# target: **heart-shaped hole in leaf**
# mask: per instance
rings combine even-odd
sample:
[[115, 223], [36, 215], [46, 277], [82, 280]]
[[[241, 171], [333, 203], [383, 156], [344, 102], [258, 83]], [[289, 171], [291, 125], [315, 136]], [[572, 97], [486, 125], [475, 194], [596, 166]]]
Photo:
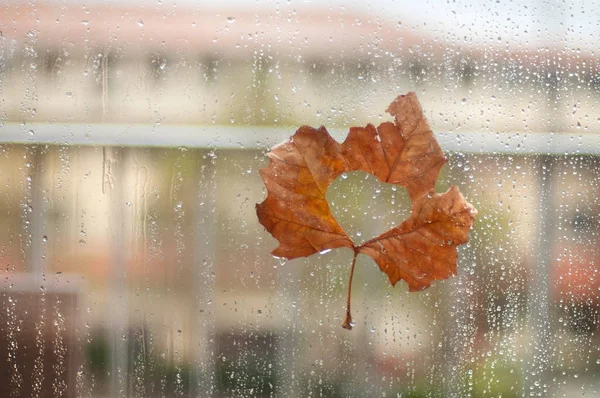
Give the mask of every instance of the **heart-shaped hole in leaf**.
[[326, 193], [326, 199], [329, 204], [331, 212], [339, 224], [352, 240], [356, 246], [360, 246], [365, 242], [400, 224], [410, 216], [411, 202], [407, 191], [401, 186], [382, 182], [374, 176], [363, 171], [354, 171], [341, 174], [330, 186]]
[[[396, 98], [386, 110], [395, 117], [394, 123], [385, 122], [376, 127], [370, 124], [364, 127], [352, 127], [343, 143], [336, 142], [324, 127], [317, 129], [301, 126], [289, 140], [273, 148], [268, 154], [270, 161], [269, 166], [259, 170], [269, 194], [266, 199], [256, 206], [259, 221], [279, 242], [279, 246], [271, 253], [275, 256], [291, 259], [342, 247], [351, 249], [354, 253], [350, 274], [346, 317], [342, 327], [352, 329], [350, 305], [352, 279], [357, 255], [361, 253], [372, 257], [394, 286], [400, 280], [406, 281], [411, 292], [421, 290], [429, 286], [433, 281], [447, 278], [456, 273], [457, 246], [466, 243], [468, 232], [473, 224], [477, 212], [454, 186], [439, 195], [434, 188], [440, 170], [446, 159], [427, 122], [415, 94], [410, 93]], [[325, 194], [333, 182], [343, 174], [359, 170], [371, 174], [380, 180], [406, 188], [412, 204], [409, 218], [382, 234], [358, 246], [342, 228], [332, 213]]]

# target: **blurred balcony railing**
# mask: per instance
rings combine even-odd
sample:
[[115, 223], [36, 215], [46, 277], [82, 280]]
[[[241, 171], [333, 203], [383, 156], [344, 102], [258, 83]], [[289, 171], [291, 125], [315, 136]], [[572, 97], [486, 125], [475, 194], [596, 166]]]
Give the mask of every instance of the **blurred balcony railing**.
[[[25, 125], [14, 123], [8, 123], [0, 127], [0, 143], [39, 144], [101, 146], [175, 147], [239, 149], [267, 149], [289, 138], [295, 131], [295, 127], [249, 126], [172, 125], [164, 124], [155, 125], [131, 124], [61, 124], [29, 123]], [[501, 133], [484, 133], [468, 131], [438, 132], [436, 136], [444, 151], [452, 152], [488, 154], [573, 155], [600, 154], [600, 135], [589, 133], [576, 134], [523, 132]], [[348, 132], [340, 129], [331, 129], [330, 134], [340, 142]]]

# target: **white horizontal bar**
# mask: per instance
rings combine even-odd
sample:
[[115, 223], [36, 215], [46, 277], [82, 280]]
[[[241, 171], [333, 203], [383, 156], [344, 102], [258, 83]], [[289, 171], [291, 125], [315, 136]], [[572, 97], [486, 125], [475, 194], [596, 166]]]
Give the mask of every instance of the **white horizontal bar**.
[[[289, 138], [298, 127], [230, 126], [183, 125], [103, 124], [26, 124], [8, 123], [0, 127], [0, 143], [39, 144], [115, 146], [174, 147], [213, 148], [268, 148]], [[435, 134], [444, 151], [453, 152], [491, 154], [600, 154], [600, 135], [592, 134], [531, 133], [446, 132]], [[341, 143], [348, 130], [334, 129], [330, 133]]]

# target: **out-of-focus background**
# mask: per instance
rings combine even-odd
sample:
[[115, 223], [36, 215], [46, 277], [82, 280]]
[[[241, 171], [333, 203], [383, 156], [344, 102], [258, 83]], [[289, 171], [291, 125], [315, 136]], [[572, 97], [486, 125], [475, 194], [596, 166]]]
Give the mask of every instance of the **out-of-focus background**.
[[[0, 3], [0, 391], [2, 397], [433, 397], [600, 396], [600, 251], [600, 82], [598, 1], [336, 1], [101, 1], [7, 1]], [[340, 140], [351, 126], [390, 120], [383, 110], [399, 94], [415, 90], [449, 160], [437, 184], [438, 192], [456, 184], [479, 212], [469, 243], [460, 248], [459, 274], [422, 292], [409, 294], [403, 282], [393, 288], [371, 259], [359, 256], [353, 289], [354, 331], [341, 329], [352, 253], [346, 249], [287, 262], [269, 255], [277, 243], [257, 222], [254, 206], [266, 196], [258, 170], [267, 165], [267, 149], [291, 135], [300, 124], [325, 125]], [[358, 172], [333, 184], [327, 196], [338, 220], [356, 241], [366, 240], [400, 223], [410, 212], [407, 193]]]

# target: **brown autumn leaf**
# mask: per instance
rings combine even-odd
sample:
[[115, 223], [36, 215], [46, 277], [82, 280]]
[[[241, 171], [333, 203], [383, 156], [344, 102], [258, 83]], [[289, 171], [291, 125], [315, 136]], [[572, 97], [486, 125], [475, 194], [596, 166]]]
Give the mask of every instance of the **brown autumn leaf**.
[[[342, 326], [351, 330], [350, 299], [352, 278], [357, 254], [362, 253], [372, 257], [394, 286], [400, 280], [406, 280], [411, 292], [427, 288], [434, 280], [445, 279], [456, 274], [457, 246], [467, 242], [467, 235], [478, 212], [464, 198], [457, 187], [453, 186], [445, 193], [435, 193], [434, 186], [440, 170], [447, 160], [427, 123], [415, 93], [397, 96], [387, 110], [395, 118], [395, 123], [385, 122], [376, 128], [370, 124], [365, 127], [352, 127], [345, 141], [341, 145], [333, 139], [324, 127], [317, 129], [302, 125], [288, 141], [274, 147], [268, 154], [270, 164], [260, 172], [268, 192], [266, 200], [256, 206], [259, 221], [279, 242], [279, 246], [271, 253], [275, 256], [290, 259], [344, 246], [353, 250], [354, 256], [351, 268], [346, 319]], [[400, 225], [358, 246], [349, 237], [332, 215], [325, 195], [330, 185], [340, 174], [359, 170], [372, 174], [384, 182], [406, 187], [412, 202], [411, 216]]]

